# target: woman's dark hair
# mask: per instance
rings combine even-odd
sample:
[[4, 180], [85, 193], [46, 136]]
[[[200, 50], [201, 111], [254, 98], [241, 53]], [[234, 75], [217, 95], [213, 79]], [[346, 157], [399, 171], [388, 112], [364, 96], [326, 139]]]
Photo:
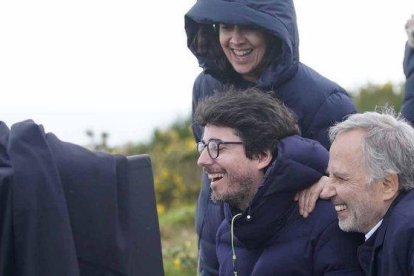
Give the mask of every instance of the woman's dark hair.
[[198, 104], [195, 112], [194, 119], [196, 123], [203, 127], [209, 124], [222, 127], [228, 127], [234, 129], [243, 142], [245, 149], [246, 155], [249, 159], [255, 155], [268, 150], [275, 152], [279, 140], [285, 137], [300, 133], [295, 117], [291, 111], [282, 103], [271, 95], [270, 93], [261, 91], [255, 88], [250, 88], [243, 90], [237, 90], [233, 88], [228, 89], [211, 97], [207, 98]]
[[[196, 35], [195, 36], [193, 42], [197, 55], [205, 57], [213, 62], [215, 69], [221, 78], [232, 80], [240, 78], [240, 75], [235, 71], [224, 53], [219, 40], [219, 24], [215, 24], [211, 25], [201, 24]], [[257, 67], [264, 69], [271, 65], [271, 63], [281, 55], [282, 49], [282, 44], [280, 40], [266, 31], [265, 32], [267, 50], [259, 66]]]

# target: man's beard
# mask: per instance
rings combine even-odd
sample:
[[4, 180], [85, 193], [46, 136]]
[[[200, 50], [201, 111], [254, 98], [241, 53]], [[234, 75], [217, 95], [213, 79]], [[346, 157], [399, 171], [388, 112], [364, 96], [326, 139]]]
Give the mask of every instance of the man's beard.
[[211, 195], [211, 200], [214, 202], [222, 201], [227, 203], [233, 207], [237, 207], [240, 209], [244, 206], [248, 206], [251, 202], [257, 190], [257, 186], [253, 178], [249, 176], [244, 174], [245, 175], [229, 175], [229, 180], [227, 184], [227, 188], [223, 194], [216, 194], [213, 189]]

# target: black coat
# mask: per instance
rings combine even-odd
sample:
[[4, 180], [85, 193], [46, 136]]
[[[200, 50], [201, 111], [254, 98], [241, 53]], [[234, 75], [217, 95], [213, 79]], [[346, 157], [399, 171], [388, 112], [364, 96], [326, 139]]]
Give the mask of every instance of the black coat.
[[370, 276], [387, 276], [391, 275], [406, 276], [414, 275], [414, 189], [407, 193], [403, 193], [396, 198], [384, 217], [381, 225], [376, 231], [358, 250], [358, 256], [360, 263], [365, 275]]

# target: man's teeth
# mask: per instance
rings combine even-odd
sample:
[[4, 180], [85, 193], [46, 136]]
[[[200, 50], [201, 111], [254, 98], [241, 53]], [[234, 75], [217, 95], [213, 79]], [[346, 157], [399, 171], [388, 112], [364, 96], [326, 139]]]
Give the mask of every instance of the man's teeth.
[[241, 56], [239, 57], [245, 56], [251, 53], [252, 51], [252, 49], [246, 50], [239, 50], [233, 49], [233, 53], [237, 56]]
[[214, 181], [213, 182], [218, 180], [222, 178], [223, 178], [224, 174], [222, 173], [216, 173], [212, 174], [208, 174], [208, 179], [209, 177], [210, 181]]
[[335, 205], [335, 209], [337, 212], [342, 211], [348, 208], [347, 207], [345, 204], [340, 204], [342, 205]]

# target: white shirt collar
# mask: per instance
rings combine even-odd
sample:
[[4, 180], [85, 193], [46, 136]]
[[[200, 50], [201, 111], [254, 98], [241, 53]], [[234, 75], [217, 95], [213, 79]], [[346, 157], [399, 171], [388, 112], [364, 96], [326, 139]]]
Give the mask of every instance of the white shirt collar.
[[366, 234], [365, 235], [365, 241], [369, 239], [375, 232], [380, 226], [381, 225], [383, 220], [382, 219]]

